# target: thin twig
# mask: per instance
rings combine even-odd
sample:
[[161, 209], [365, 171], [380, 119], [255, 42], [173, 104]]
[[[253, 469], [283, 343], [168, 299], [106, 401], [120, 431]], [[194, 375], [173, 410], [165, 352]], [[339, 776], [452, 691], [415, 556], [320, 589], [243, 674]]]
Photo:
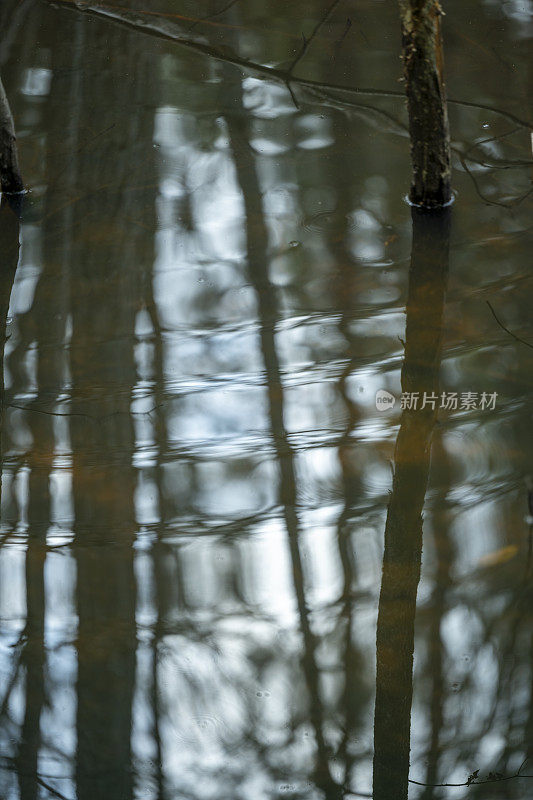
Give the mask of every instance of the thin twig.
[[290, 83], [290, 79], [287, 79], [286, 85], [292, 100], [295, 107], [299, 112], [300, 108], [300, 107], [293, 90]]
[[[455, 152], [457, 152], [462, 166], [473, 182], [476, 192], [481, 199], [488, 204], [497, 206], [508, 209], [511, 209], [518, 205], [526, 198], [530, 195], [533, 190], [531, 188], [521, 196], [515, 198], [511, 202], [507, 203], [500, 201], [492, 200], [482, 193], [479, 187], [474, 175], [467, 165], [463, 154], [454, 148]], [[474, 160], [471, 157], [470, 160]]]
[[[347, 18], [346, 22], [345, 27], [341, 36], [334, 44], [334, 48], [333, 61], [337, 56], [337, 54], [341, 46], [350, 30], [352, 26], [351, 18]], [[361, 32], [364, 37], [364, 34], [361, 30]]]
[[44, 788], [54, 796], [60, 800], [69, 800], [68, 798], [56, 789], [42, 779], [40, 776], [36, 775], [35, 778], [36, 782]]
[[421, 782], [411, 779], [409, 779], [409, 783], [420, 786], [433, 788], [444, 787], [461, 787], [501, 782], [519, 778], [533, 778], [533, 775], [523, 774], [518, 772], [512, 775], [489, 777], [481, 779], [476, 779], [459, 783], [436, 783], [432, 784]]
[[486, 302], [491, 312], [499, 326], [508, 334], [514, 339], [532, 349], [533, 349], [533, 345], [515, 334], [510, 330], [501, 322], [496, 314], [494, 308], [488, 300]]
[[[24, 775], [26, 777], [33, 777], [38, 784], [60, 800], [68, 800], [68, 798], [45, 781], [39, 774], [24, 772], [19, 769], [14, 758], [2, 757], [4, 764], [4, 768], [20, 775]], [[71, 776], [59, 776], [47, 775], [47, 779], [60, 780], [71, 780]]]
[[486, 138], [474, 143], [468, 147], [466, 151], [463, 152], [463, 156], [466, 157], [472, 150], [481, 145], [501, 140], [517, 132], [520, 129], [515, 127], [510, 130], [502, 134], [493, 136]]
[[532, 778], [533, 775], [527, 775], [521, 774], [521, 771], [529, 759], [528, 755], [522, 762], [517, 772], [512, 775], [507, 776], [499, 775], [495, 775], [491, 773], [485, 778], [477, 778], [478, 769], [463, 783], [434, 783], [434, 784], [419, 782], [409, 778], [409, 783], [432, 788], [441, 787], [458, 787], [476, 785], [488, 783], [492, 783], [510, 780], [516, 778]]
[[288, 71], [291, 75], [296, 66], [306, 53], [313, 40], [340, 2], [340, 0], [334, 0], [330, 6], [326, 11], [325, 14], [315, 26], [310, 36], [307, 39], [302, 32], [303, 43], [303, 47], [290, 66]]
[[[18, 658], [16, 664], [14, 668], [8, 685], [6, 689], [0, 710], [0, 719], [6, 714], [9, 704], [11, 694], [13, 689], [16, 685], [19, 678], [20, 658]], [[20, 646], [20, 645], [15, 645], [15, 647]]]
[[215, 17], [220, 15], [231, 8], [235, 4], [240, 0], [230, 0], [223, 8], [195, 21], [189, 28], [188, 30], [191, 31], [198, 25], [204, 22], [211, 20]]
[[105, 420], [114, 416], [122, 415], [141, 416], [149, 416], [163, 404], [163, 402], [146, 411], [117, 410], [104, 415], [97, 416], [79, 412], [59, 412], [49, 411], [29, 405], [24, 406], [11, 403], [7, 403], [4, 407], [24, 411], [42, 414], [48, 416], [66, 418], [77, 417], [86, 419], [100, 423]]

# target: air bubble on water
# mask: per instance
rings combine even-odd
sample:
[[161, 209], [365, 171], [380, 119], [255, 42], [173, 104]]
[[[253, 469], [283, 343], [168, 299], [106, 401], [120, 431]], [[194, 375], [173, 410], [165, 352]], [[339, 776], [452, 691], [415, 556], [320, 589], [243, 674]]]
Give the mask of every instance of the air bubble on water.
[[489, 124], [490, 123], [483, 123], [482, 127], [485, 128], [485, 129], [490, 127]]

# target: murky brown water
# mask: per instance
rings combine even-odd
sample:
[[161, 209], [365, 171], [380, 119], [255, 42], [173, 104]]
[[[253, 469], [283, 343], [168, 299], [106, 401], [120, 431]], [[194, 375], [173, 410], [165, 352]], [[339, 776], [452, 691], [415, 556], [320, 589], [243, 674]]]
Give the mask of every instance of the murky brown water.
[[[0, 797], [4, 800], [234, 800], [307, 799], [441, 800], [533, 798], [533, 584], [525, 475], [533, 472], [532, 426], [531, 115], [533, 7], [529, 0], [446, 1], [445, 46], [457, 200], [452, 210], [431, 221], [406, 206], [410, 167], [400, 69], [397, 7], [387, 2], [206, 2], [125, 0], [90, 14], [69, 4], [4, 0], [1, 9], [0, 70], [16, 121], [27, 195], [20, 223], [5, 202], [0, 212], [2, 342], [5, 328], [0, 550]], [[375, 407], [379, 389], [394, 395], [395, 407]], [[419, 403], [401, 413], [401, 388]]]

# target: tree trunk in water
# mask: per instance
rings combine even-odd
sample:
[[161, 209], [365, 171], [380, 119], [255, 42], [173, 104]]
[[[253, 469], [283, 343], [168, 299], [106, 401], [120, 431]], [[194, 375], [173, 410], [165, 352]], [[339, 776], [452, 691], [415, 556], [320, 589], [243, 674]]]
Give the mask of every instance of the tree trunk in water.
[[16, 144], [16, 139], [13, 119], [6, 94], [0, 78], [0, 179], [1, 191], [7, 193], [17, 193], [23, 191], [23, 184], [19, 168]]
[[408, 108], [413, 178], [409, 199], [415, 204], [429, 209], [441, 207], [451, 200], [450, 142], [445, 87], [443, 75], [443, 62], [440, 20], [442, 13], [438, 0], [400, 0], [404, 73]]

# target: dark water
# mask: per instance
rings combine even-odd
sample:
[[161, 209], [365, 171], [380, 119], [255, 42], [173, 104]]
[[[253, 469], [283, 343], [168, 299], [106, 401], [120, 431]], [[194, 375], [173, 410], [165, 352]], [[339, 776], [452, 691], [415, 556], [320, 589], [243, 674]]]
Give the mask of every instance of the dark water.
[[[27, 196], [20, 223], [5, 202], [0, 212], [2, 342], [4, 346], [0, 555], [0, 797], [4, 800], [250, 800], [372, 797], [379, 800], [533, 797], [533, 745], [533, 569], [525, 476], [533, 472], [532, 424], [531, 117], [533, 6], [529, 0], [446, 1], [445, 48], [457, 199], [451, 211], [430, 220], [405, 204], [410, 172], [396, 4], [384, 2], [184, 2], [127, 0], [92, 15], [69, 4], [2, 0], [0, 67], [17, 125]], [[417, 409], [400, 410], [401, 389], [420, 395]], [[395, 408], [376, 409], [377, 390], [394, 394]]]

